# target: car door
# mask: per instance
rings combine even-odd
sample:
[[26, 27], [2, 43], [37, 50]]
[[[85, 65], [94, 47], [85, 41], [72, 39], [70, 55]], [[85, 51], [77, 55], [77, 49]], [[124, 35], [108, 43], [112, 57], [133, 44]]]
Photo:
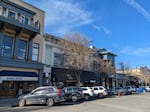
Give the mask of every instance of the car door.
[[98, 88], [97, 87], [93, 87], [94, 93], [94, 94], [98, 95]]
[[38, 91], [31, 92], [29, 96], [28, 94], [28, 97], [26, 99], [26, 103], [29, 104], [39, 104], [43, 99], [42, 94], [43, 96], [43, 90], [36, 90]]
[[66, 88], [65, 93], [65, 98], [70, 99], [72, 95], [73, 91], [72, 88]]

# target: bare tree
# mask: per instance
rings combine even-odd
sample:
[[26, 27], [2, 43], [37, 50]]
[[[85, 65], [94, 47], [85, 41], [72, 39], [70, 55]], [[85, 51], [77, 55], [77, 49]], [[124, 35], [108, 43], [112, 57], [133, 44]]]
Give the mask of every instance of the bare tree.
[[73, 69], [77, 79], [78, 85], [80, 85], [80, 77], [82, 70], [88, 70], [89, 65], [91, 56], [93, 55], [92, 52], [92, 51], [89, 47], [90, 42], [86, 37], [79, 35], [81, 34], [75, 33], [71, 33], [73, 34], [66, 34], [64, 37], [64, 41], [62, 43], [64, 48], [65, 54], [66, 58], [65, 56], [66, 66], [67, 66], [72, 69]]
[[100, 58], [98, 59], [97, 60], [97, 65], [98, 63], [97, 71], [108, 74], [114, 74], [115, 72], [115, 66], [112, 66], [114, 65], [110, 62], [104, 60]]
[[149, 85], [150, 83], [150, 69], [149, 71], [148, 67], [144, 66], [146, 67], [140, 67], [140, 74], [141, 72], [140, 79], [141, 79], [144, 84], [145, 82], [145, 85]]
[[120, 69], [119, 67], [119, 72], [127, 75], [135, 75], [133, 74], [132, 73], [132, 69], [130, 65], [123, 62], [120, 62], [119, 65]]

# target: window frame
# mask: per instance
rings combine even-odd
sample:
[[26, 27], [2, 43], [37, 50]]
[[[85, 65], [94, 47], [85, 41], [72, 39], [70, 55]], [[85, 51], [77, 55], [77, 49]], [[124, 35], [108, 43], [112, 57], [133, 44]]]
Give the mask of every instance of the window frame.
[[[60, 53], [54, 52], [54, 63], [53, 61], [55, 67], [56, 66], [64, 66], [65, 62], [64, 64], [64, 54]], [[59, 57], [60, 57], [62, 58], [62, 62], [61, 64], [60, 58], [59, 59], [58, 63], [59, 62], [58, 64], [56, 61], [58, 58]]]
[[[5, 58], [12, 58], [13, 54], [14, 44], [14, 38], [13, 37], [8, 35], [4, 35], [3, 39], [2, 40], [2, 50], [1, 54], [2, 52], [2, 57]], [[11, 47], [11, 48], [10, 52], [11, 50], [10, 55], [9, 57], [5, 56], [4, 55], [4, 50], [3, 46], [4, 42], [3, 42], [6, 38], [10, 38], [12, 40]], [[8, 43], [8, 40], [7, 41]]]
[[[9, 10], [8, 13], [8, 17], [12, 18], [17, 19], [17, 12], [13, 11], [14, 10]], [[9, 15], [11, 13], [16, 15], [14, 17]]]
[[[38, 43], [33, 43], [32, 48], [32, 61], [33, 61], [37, 62], [39, 59], [39, 54], [40, 44]], [[37, 52], [38, 50], [37, 54], [34, 54], [34, 49], [37, 48]], [[37, 55], [35, 56], [37, 56], [36, 60], [34, 60], [33, 56]], [[33, 46], [36, 45], [38, 46]]]
[[[18, 44], [17, 55], [17, 59], [24, 60], [28, 59], [27, 58], [28, 50], [28, 40], [20, 38], [19, 39]], [[19, 48], [20, 42], [21, 41], [26, 42], [25, 50], [25, 54], [24, 58], [20, 58], [19, 56], [19, 52], [20, 46]], [[22, 45], [22, 44], [21, 43], [21, 45]]]

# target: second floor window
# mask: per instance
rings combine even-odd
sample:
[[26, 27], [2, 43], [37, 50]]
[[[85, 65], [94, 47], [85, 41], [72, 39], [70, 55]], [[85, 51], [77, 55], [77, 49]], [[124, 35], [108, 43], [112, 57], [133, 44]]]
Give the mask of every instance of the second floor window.
[[25, 16], [21, 15], [20, 17], [20, 21], [21, 23], [25, 23]]
[[19, 39], [18, 47], [18, 51], [17, 55], [18, 59], [26, 59], [27, 47], [27, 41]]
[[29, 25], [29, 18], [26, 17], [25, 20], [25, 24], [28, 25]]
[[6, 17], [7, 17], [7, 10], [4, 6], [3, 8], [2, 15]]
[[35, 43], [33, 43], [32, 56], [32, 61], [38, 61], [39, 51], [39, 44]]
[[54, 54], [54, 65], [57, 66], [64, 66], [64, 55], [63, 54], [55, 53]]
[[2, 56], [5, 57], [10, 58], [12, 55], [12, 51], [13, 41], [13, 37], [5, 36], [4, 37], [2, 43]]
[[9, 11], [8, 16], [11, 18], [15, 19], [16, 15], [16, 13], [11, 11]]

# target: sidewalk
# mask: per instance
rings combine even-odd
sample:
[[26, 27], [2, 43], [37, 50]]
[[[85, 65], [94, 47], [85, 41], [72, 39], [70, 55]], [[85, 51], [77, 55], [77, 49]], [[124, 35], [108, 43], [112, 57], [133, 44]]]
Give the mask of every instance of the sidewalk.
[[18, 101], [17, 97], [13, 97], [15, 98], [0, 98], [0, 108], [3, 107], [10, 107], [17, 106], [18, 105]]

